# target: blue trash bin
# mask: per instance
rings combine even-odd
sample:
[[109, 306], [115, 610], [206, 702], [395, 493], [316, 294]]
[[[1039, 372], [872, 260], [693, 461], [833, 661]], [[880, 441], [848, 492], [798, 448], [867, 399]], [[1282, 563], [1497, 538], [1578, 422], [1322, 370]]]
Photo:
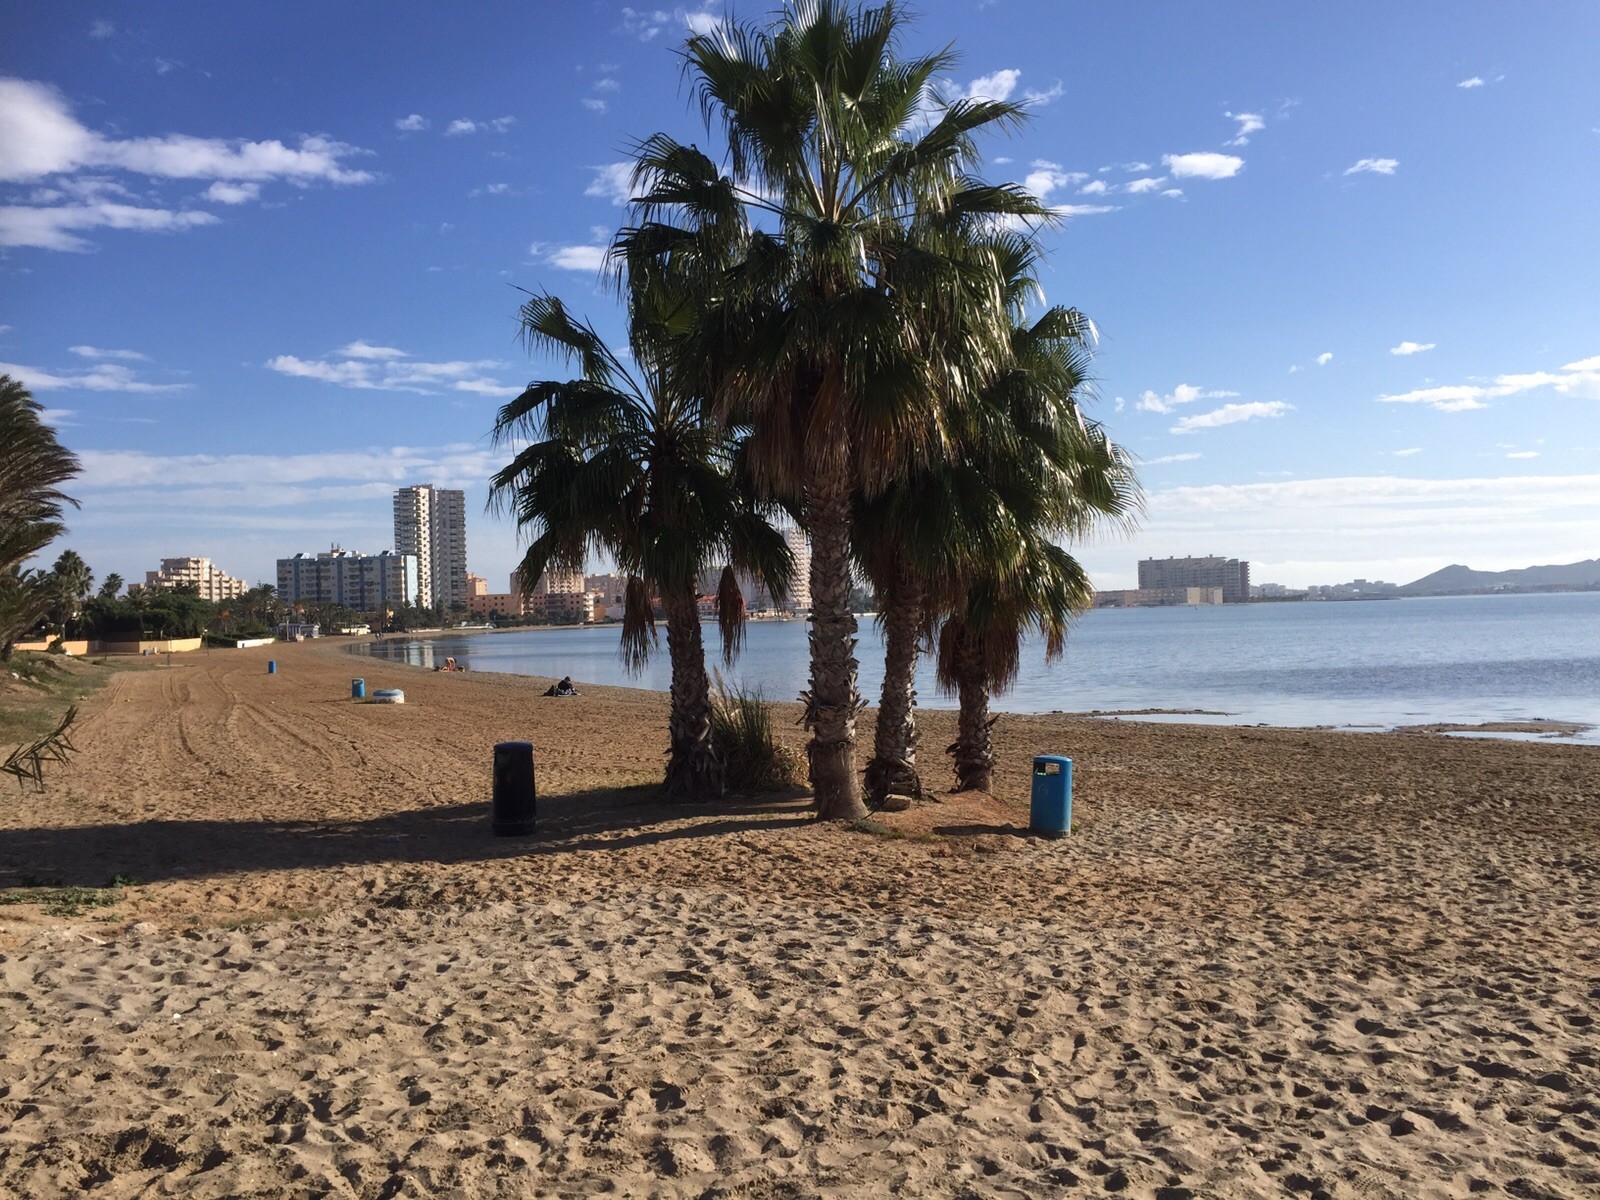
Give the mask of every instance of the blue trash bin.
[[276, 660], [269, 660], [267, 667], [267, 674], [277, 674], [277, 664]]
[[365, 678], [352, 678], [351, 685], [351, 698], [357, 700], [361, 700], [365, 699], [366, 693], [366, 687]]
[[1057, 755], [1039, 755], [1033, 759], [1033, 778], [1031, 799], [1030, 828], [1033, 833], [1050, 838], [1061, 838], [1071, 831], [1072, 759]]

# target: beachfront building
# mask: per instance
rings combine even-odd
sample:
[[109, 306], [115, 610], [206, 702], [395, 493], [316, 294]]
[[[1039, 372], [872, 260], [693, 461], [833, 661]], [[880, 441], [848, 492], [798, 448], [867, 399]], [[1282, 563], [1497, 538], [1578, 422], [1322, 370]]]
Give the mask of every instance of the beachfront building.
[[808, 614], [811, 608], [810, 569], [812, 556], [809, 535], [794, 525], [779, 529], [794, 558], [794, 573], [791, 580], [790, 595], [782, 606], [785, 610], [803, 615]]
[[1247, 603], [1250, 597], [1249, 563], [1235, 559], [1225, 559], [1218, 556], [1184, 558], [1148, 559], [1138, 562], [1138, 590], [1158, 590], [1180, 588], [1221, 588], [1224, 603]]
[[218, 602], [238, 597], [250, 589], [244, 580], [233, 577], [215, 566], [209, 558], [187, 556], [174, 558], [162, 558], [160, 570], [146, 572], [145, 587], [176, 588], [182, 586], [193, 586], [203, 600]]
[[419, 564], [416, 556], [387, 550], [375, 555], [364, 555], [333, 546], [330, 551], [310, 556], [303, 554], [277, 560], [278, 596], [287, 604], [337, 604], [359, 612], [371, 612], [386, 608], [395, 609], [414, 602], [419, 589]]
[[439, 605], [447, 614], [455, 603], [466, 603], [468, 598], [464, 491], [438, 488], [428, 484], [401, 488], [394, 493], [393, 508], [395, 549], [397, 553], [416, 556], [418, 564], [418, 591], [415, 603], [424, 608]]
[[1095, 591], [1092, 604], [1096, 608], [1164, 607], [1183, 606], [1221, 605], [1224, 601], [1222, 588], [1176, 587], [1168, 588], [1131, 589]]

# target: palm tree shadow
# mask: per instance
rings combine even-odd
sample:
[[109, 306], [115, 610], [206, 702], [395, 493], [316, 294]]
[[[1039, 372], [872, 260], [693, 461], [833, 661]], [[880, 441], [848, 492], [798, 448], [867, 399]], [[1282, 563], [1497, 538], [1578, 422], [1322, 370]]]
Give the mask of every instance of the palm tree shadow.
[[0, 845], [0, 886], [101, 886], [119, 874], [145, 883], [246, 872], [341, 866], [426, 863], [452, 864], [623, 850], [664, 843], [721, 837], [755, 830], [799, 827], [814, 820], [805, 793], [733, 798], [709, 804], [668, 804], [655, 788], [594, 789], [539, 798], [535, 833], [524, 837], [495, 837], [491, 831], [489, 802], [426, 807], [382, 815], [368, 820], [164, 820], [8, 831]]

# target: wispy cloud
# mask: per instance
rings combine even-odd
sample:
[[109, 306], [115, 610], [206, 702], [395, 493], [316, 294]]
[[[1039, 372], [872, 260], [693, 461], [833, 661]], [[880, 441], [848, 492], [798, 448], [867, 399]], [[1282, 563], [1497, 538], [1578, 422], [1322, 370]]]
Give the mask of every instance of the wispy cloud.
[[1389, 354], [1397, 356], [1408, 356], [1432, 350], [1437, 347], [1435, 343], [1422, 343], [1406, 340], [1389, 349]]
[[93, 21], [89, 30], [89, 37], [98, 40], [105, 40], [115, 36], [116, 26], [109, 20], [101, 19]]
[[1540, 452], [1533, 450], [1524, 450], [1508, 452], [1505, 457], [1511, 460], [1528, 460], [1540, 457]]
[[418, 113], [413, 113], [405, 117], [396, 119], [394, 125], [396, 129], [406, 132], [421, 132], [431, 128], [432, 122]]
[[236, 205], [254, 201], [260, 197], [260, 184], [245, 182], [238, 183], [225, 181], [215, 181], [203, 193], [204, 198], [213, 202], [229, 205]]
[[1390, 452], [1394, 457], [1403, 458], [1412, 457], [1423, 452], [1421, 447], [1410, 447]]
[[1202, 453], [1195, 452], [1171, 454], [1151, 459], [1144, 460], [1146, 465], [1159, 465], [1197, 460], [1203, 457]]
[[444, 132], [444, 136], [451, 137], [465, 136], [483, 132], [506, 133], [516, 122], [516, 117], [508, 115], [482, 121], [468, 118], [459, 118], [451, 121]]
[[1345, 170], [1343, 174], [1347, 176], [1363, 173], [1370, 173], [1391, 176], [1395, 174], [1399, 164], [1398, 159], [1388, 158], [1363, 158]]
[[632, 178], [633, 164], [629, 162], [619, 162], [591, 168], [595, 173], [594, 177], [585, 189], [585, 196], [606, 198], [616, 205], [626, 204], [633, 196]]
[[1432, 386], [1376, 397], [1380, 403], [1421, 404], [1446, 413], [1480, 410], [1489, 407], [1489, 401], [1540, 389], [1548, 388], [1560, 395], [1576, 398], [1600, 400], [1600, 355], [1567, 364], [1558, 372], [1540, 371], [1497, 375], [1490, 382]]
[[595, 97], [583, 97], [579, 99], [583, 107], [598, 114], [605, 114], [608, 110], [609, 106], [606, 100]]
[[1224, 144], [1231, 146], [1243, 146], [1247, 144], [1251, 135], [1265, 128], [1265, 122], [1261, 114], [1253, 113], [1239, 113], [1227, 112], [1223, 114], [1239, 124], [1234, 137]]
[[1218, 180], [1234, 177], [1245, 165], [1240, 157], [1214, 152], [1195, 152], [1183, 154], [1164, 155], [1162, 161], [1172, 175], [1177, 178], [1194, 178]]
[[140, 352], [126, 349], [108, 349], [95, 347], [91, 345], [76, 345], [69, 347], [69, 351], [77, 356], [95, 361], [117, 360], [135, 362], [146, 362], [150, 361], [148, 356]]
[[1225, 405], [1209, 412], [1181, 418], [1169, 431], [1174, 434], [1187, 434], [1200, 429], [1211, 428], [1265, 418], [1277, 418], [1294, 408], [1284, 401], [1272, 401]]
[[[0, 373], [12, 376], [33, 391], [76, 390], [141, 394], [168, 393], [187, 390], [191, 385], [153, 383], [140, 379], [131, 368], [115, 362], [99, 362], [91, 368], [50, 370], [19, 364], [0, 362]], [[111, 352], [121, 354], [131, 352]]]
[[343, 185], [371, 183], [377, 176], [347, 162], [367, 152], [323, 135], [305, 135], [292, 147], [278, 140], [255, 141], [170, 134], [153, 137], [117, 138], [93, 131], [78, 121], [62, 94], [44, 83], [0, 76], [0, 109], [5, 125], [0, 141], [0, 182], [25, 183], [52, 177], [52, 186], [32, 192], [27, 202], [0, 208], [0, 245], [74, 251], [91, 248], [81, 233], [99, 228], [171, 233], [215, 223], [218, 218], [206, 212], [177, 209], [136, 197], [110, 179], [77, 174], [86, 170], [121, 171], [155, 180], [216, 180], [228, 186], [207, 193], [205, 199], [232, 204], [255, 198], [246, 191], [272, 180], [304, 186], [316, 182]]
[[1136, 405], [1137, 410], [1164, 414], [1169, 413], [1176, 407], [1203, 400], [1226, 399], [1238, 396], [1237, 392], [1225, 390], [1205, 389], [1192, 385], [1181, 383], [1170, 393], [1163, 395], [1150, 390], [1143, 392]]
[[520, 392], [520, 388], [505, 391], [497, 390], [508, 387], [484, 372], [504, 368], [506, 364], [493, 360], [429, 362], [412, 360], [408, 353], [393, 347], [375, 345], [358, 340], [328, 355], [309, 359], [291, 355], [277, 355], [263, 364], [267, 369], [295, 378], [309, 379], [351, 389], [405, 392], [429, 395], [450, 391], [499, 395]]
[[1483, 87], [1486, 81], [1480, 76], [1473, 76], [1459, 82], [1456, 86], [1462, 89], [1471, 89]]
[[671, 25], [678, 25], [688, 32], [699, 35], [710, 34], [723, 23], [713, 9], [714, 0], [708, 0], [696, 8], [654, 9], [636, 9], [628, 6], [622, 9], [621, 31], [644, 42], [652, 41]]

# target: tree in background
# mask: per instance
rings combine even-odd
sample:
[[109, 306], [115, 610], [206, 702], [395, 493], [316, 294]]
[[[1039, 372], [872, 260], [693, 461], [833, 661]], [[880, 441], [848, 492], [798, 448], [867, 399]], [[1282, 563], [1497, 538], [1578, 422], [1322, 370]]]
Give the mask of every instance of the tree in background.
[[108, 600], [117, 598], [123, 587], [124, 582], [120, 574], [113, 572], [105, 576], [98, 593], [99, 598]]
[[42, 421], [42, 409], [20, 382], [0, 374], [0, 662], [12, 659], [16, 641], [47, 614], [55, 597], [53, 577], [23, 565], [64, 532], [62, 517], [65, 505], [77, 505], [60, 487], [80, 472], [77, 458], [60, 444], [53, 429]]

